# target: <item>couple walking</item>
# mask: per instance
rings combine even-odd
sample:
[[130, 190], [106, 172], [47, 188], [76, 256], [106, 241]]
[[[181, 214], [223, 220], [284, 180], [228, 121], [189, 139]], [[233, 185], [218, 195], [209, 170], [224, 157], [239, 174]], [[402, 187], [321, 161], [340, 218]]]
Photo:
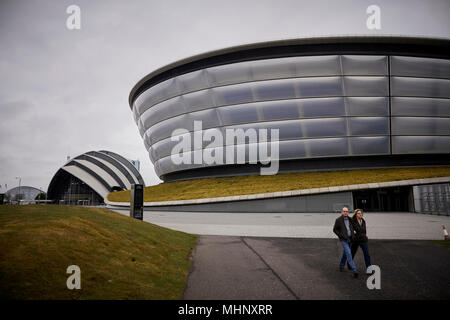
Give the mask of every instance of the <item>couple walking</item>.
[[353, 259], [359, 246], [362, 248], [364, 256], [366, 268], [367, 268], [371, 265], [368, 247], [368, 239], [366, 233], [366, 223], [363, 217], [363, 211], [360, 209], [356, 209], [352, 217], [349, 217], [349, 209], [345, 206], [342, 210], [342, 215], [336, 219], [334, 226], [333, 231], [338, 237], [341, 244], [344, 250], [340, 263], [340, 271], [344, 271], [345, 265], [347, 261], [347, 267], [352, 270], [355, 278], [359, 277]]

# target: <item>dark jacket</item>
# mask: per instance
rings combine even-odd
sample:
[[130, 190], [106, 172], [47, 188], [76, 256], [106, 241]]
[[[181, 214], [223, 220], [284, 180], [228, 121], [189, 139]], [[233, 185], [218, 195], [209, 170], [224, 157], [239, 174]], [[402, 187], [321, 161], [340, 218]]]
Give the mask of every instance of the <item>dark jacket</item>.
[[366, 233], [366, 223], [364, 219], [362, 219], [362, 224], [360, 225], [357, 220], [356, 215], [355, 217], [350, 220], [352, 220], [353, 228], [356, 233], [354, 235], [353, 240], [357, 242], [367, 242], [368, 240]]
[[[345, 225], [344, 218], [342, 215], [336, 219], [334, 226], [333, 231], [338, 237], [340, 241], [345, 241], [350, 242], [348, 241], [352, 239], [352, 237], [349, 239], [346, 226]], [[349, 216], [348, 218], [349, 222], [349, 226], [351, 234], [352, 236], [354, 233], [352, 220]]]

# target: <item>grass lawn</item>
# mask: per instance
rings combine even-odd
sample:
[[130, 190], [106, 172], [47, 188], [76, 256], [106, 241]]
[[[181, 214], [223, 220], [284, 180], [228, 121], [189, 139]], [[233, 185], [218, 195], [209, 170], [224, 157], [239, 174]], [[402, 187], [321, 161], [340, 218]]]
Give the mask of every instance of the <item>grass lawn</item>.
[[[144, 191], [144, 201], [148, 202], [155, 201], [165, 201], [220, 197], [282, 191], [305, 189], [356, 184], [412, 179], [450, 176], [450, 165], [440, 167], [422, 167], [342, 171], [322, 172], [293, 173], [265, 176], [259, 175], [216, 178], [210, 178], [164, 183], [158, 185], [146, 187]], [[108, 200], [116, 202], [130, 202], [130, 191], [121, 191], [108, 194]]]
[[438, 244], [447, 248], [450, 249], [450, 241], [448, 240], [433, 240], [434, 243]]
[[[105, 209], [50, 205], [0, 205], [0, 299], [181, 299], [190, 265], [190, 253], [197, 241], [197, 236], [167, 229], [118, 214]], [[66, 274], [66, 270], [69, 265], [78, 265], [81, 270], [81, 290], [68, 290], [65, 283], [70, 274]]]

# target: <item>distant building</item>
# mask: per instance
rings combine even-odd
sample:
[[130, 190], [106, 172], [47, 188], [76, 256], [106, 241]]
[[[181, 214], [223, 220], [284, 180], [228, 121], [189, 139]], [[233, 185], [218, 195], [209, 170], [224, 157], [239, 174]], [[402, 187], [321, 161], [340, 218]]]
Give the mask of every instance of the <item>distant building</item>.
[[9, 190], [5, 193], [4, 202], [14, 203], [20, 201], [24, 202], [28, 202], [36, 200], [37, 196], [42, 192], [40, 189], [29, 186], [22, 186], [18, 187], [15, 187]]

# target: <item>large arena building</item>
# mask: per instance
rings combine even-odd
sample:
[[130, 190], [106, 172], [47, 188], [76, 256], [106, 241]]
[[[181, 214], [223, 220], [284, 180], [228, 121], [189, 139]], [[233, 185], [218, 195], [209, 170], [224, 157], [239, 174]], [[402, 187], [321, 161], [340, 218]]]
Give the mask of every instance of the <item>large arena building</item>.
[[[205, 177], [258, 173], [262, 165], [258, 163], [197, 163], [193, 161], [177, 164], [173, 161], [174, 146], [178, 143], [174, 137], [173, 130], [182, 128], [190, 132], [183, 135], [194, 136], [194, 121], [202, 121], [202, 130], [216, 130], [225, 136], [225, 129], [279, 129], [279, 172], [306, 171], [427, 165], [450, 165], [450, 41], [441, 39], [398, 37], [338, 37], [334, 38], [313, 38], [252, 44], [220, 50], [185, 59], [161, 68], [144, 77], [131, 91], [129, 101], [136, 122], [157, 174], [163, 181], [170, 181]], [[211, 145], [207, 142], [188, 152], [187, 157], [193, 160], [196, 152], [203, 152]], [[246, 139], [243, 143], [247, 151], [253, 142]]]

